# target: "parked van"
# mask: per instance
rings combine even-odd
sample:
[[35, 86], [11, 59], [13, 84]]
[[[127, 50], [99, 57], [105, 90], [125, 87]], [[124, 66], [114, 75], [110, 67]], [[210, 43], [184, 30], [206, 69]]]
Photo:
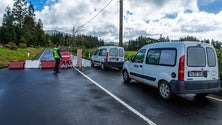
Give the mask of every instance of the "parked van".
[[160, 96], [164, 99], [168, 100], [175, 94], [196, 94], [197, 96], [204, 97], [208, 94], [214, 92], [218, 92], [220, 88], [220, 82], [218, 72], [218, 65], [217, 56], [215, 50], [212, 45], [206, 43], [196, 42], [163, 42], [161, 43], [149, 44], [142, 47], [133, 58], [129, 59], [129, 61], [125, 62], [122, 70], [123, 78], [124, 82], [128, 83], [132, 79], [142, 82], [155, 87], [159, 89]]
[[92, 55], [91, 60], [91, 66], [93, 67], [94, 65], [98, 65], [102, 68], [100, 69], [105, 69], [105, 67], [116, 67], [120, 69], [122, 69], [124, 61], [125, 51], [123, 47], [113, 46], [102, 46], [98, 48], [94, 55]]

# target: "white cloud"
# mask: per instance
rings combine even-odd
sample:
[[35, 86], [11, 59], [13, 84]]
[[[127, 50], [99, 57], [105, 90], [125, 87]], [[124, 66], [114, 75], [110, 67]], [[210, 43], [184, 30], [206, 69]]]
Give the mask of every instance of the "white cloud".
[[0, 25], [2, 25], [3, 16], [5, 12], [6, 7], [8, 6], [12, 7], [13, 3], [13, 0], [2, 0], [0, 6]]
[[[198, 0], [138, 0], [140, 1], [132, 0], [124, 0], [124, 41], [137, 38], [140, 35], [144, 35], [156, 38], [158, 38], [161, 33], [164, 37], [168, 36], [172, 39], [178, 39], [185, 36], [190, 35], [197, 37], [199, 39], [204, 39], [204, 38], [217, 40], [222, 41], [222, 22], [221, 24], [222, 16], [222, 10], [219, 14], [214, 14], [200, 11], [197, 4]], [[46, 4], [42, 10], [36, 12], [36, 18], [42, 20], [45, 30], [55, 29], [67, 32], [71, 32], [73, 26], [79, 26], [85, 24], [82, 31], [80, 33], [95, 35], [107, 41], [113, 41], [118, 42], [119, 24], [119, 0], [113, 0], [109, 6], [100, 14], [92, 20], [89, 20], [96, 15], [110, 0], [69, 0], [71, 1], [63, 0], [48, 0]], [[3, 1], [0, 6], [1, 8], [5, 8], [7, 2]], [[213, 2], [213, 0], [204, 0], [205, 5], [207, 3]], [[9, 3], [12, 3], [12, 0], [5, 0]], [[2, 13], [0, 9], [0, 14]]]

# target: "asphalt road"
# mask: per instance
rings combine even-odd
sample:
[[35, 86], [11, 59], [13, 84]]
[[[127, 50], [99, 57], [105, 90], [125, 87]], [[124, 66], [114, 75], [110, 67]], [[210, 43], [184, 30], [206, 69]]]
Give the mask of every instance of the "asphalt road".
[[[139, 83], [134, 81], [130, 84], [123, 83], [121, 72], [117, 70], [113, 69], [107, 69], [103, 71], [99, 68], [87, 68], [82, 70], [82, 72], [115, 95], [131, 106], [156, 124], [161, 125], [222, 125], [222, 103], [218, 101], [209, 98], [203, 99], [197, 99], [192, 95], [182, 95], [175, 98], [169, 101], [165, 101], [162, 99], [160, 97], [157, 89], [150, 87], [142, 83]], [[212, 96], [214, 95], [209, 95]]]
[[112, 125], [112, 124], [121, 125], [128, 124], [126, 125], [145, 124], [143, 120], [127, 109], [85, 78], [80, 74], [73, 69], [67, 69], [61, 70], [61, 73], [56, 75], [50, 70], [28, 69], [24, 70], [6, 70], [0, 71], [0, 80], [1, 78], [0, 87], [0, 125], [78, 125], [99, 125], [103, 124]]
[[[147, 124], [168, 125], [222, 125], [222, 102], [210, 98], [202, 99], [195, 99], [193, 95], [190, 95], [177, 97], [170, 101], [165, 101], [159, 97], [158, 90], [148, 86], [134, 81], [130, 84], [124, 84], [122, 78], [121, 71], [114, 69], [101, 70], [99, 67], [93, 68], [86, 66], [79, 71], [75, 69], [62, 69], [60, 74], [53, 74], [52, 70], [31, 69], [19, 70], [7, 70], [9, 69], [0, 70], [0, 125], [104, 125], [143, 125]], [[51, 59], [51, 52], [47, 50], [42, 58], [47, 59]]]
[[40, 57], [39, 60], [54, 60], [53, 55], [53, 50], [51, 49], [47, 49], [47, 51], [46, 49]]

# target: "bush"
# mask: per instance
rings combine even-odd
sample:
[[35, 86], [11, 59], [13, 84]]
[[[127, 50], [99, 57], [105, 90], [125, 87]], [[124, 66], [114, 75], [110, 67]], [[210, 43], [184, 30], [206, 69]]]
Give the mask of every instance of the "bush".
[[83, 53], [83, 57], [87, 58], [91, 58], [89, 56], [89, 50], [87, 49], [85, 49]]
[[27, 48], [27, 44], [23, 43], [20, 43], [19, 46], [21, 48]]
[[77, 46], [75, 47], [71, 47], [71, 50], [72, 54], [76, 55], [77, 54], [77, 50], [80, 49], [82, 49], [82, 52], [83, 54], [86, 49], [86, 47], [84, 46]]
[[9, 42], [9, 43], [4, 45], [4, 47], [12, 50], [17, 50], [18, 47], [17, 47], [15, 43], [11, 42]]

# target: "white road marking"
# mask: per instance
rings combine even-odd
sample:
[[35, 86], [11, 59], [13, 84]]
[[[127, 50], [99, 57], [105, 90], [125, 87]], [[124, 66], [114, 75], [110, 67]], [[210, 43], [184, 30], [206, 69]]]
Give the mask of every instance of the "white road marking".
[[219, 102], [222, 102], [222, 100], [220, 99], [209, 96], [205, 96], [208, 98]]
[[99, 84], [90, 78], [82, 72], [76, 68], [73, 68], [77, 71], [93, 83], [108, 94], [124, 106], [134, 113], [138, 116], [140, 117], [150, 125], [156, 125], [156, 123], [155, 123], [142, 114], [132, 107], [122, 100], [110, 92]]
[[40, 60], [43, 56], [46, 50], [46, 48], [41, 55], [38, 60]]

